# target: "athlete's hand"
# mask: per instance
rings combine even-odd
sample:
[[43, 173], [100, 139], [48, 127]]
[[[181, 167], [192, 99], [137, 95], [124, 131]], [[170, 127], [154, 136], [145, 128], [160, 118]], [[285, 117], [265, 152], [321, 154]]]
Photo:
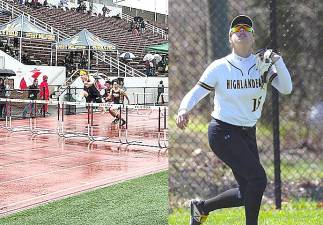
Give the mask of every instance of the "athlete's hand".
[[187, 127], [189, 120], [189, 113], [187, 112], [179, 112], [176, 119], [176, 125], [181, 129], [185, 129]]
[[271, 67], [280, 57], [279, 55], [272, 51], [274, 50], [271, 49], [262, 49], [255, 54], [256, 58], [256, 69], [259, 70], [260, 74], [262, 75], [266, 72], [268, 72]]

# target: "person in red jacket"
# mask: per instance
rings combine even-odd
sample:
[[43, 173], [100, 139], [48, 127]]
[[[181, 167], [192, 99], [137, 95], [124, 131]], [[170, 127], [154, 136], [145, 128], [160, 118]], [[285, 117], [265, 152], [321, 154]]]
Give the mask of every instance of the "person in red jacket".
[[[49, 76], [45, 75], [43, 76], [43, 80], [39, 86], [40, 92], [40, 94], [39, 95], [41, 100], [49, 100], [49, 89], [47, 79], [48, 81], [48, 77]], [[45, 110], [45, 114], [49, 114], [48, 111], [48, 104], [44, 104], [43, 107], [44, 112]]]

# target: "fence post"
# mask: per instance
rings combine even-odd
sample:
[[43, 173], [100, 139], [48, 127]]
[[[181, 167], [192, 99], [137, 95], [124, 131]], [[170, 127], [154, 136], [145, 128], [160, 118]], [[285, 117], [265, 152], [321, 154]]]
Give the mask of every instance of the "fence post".
[[[281, 162], [280, 157], [280, 144], [279, 121], [279, 95], [277, 90], [272, 86], [272, 103], [273, 125], [273, 136], [274, 158], [274, 172], [275, 178], [274, 176], [275, 182], [274, 180], [275, 186], [275, 201], [276, 209], [281, 209], [281, 171], [280, 166]], [[269, 2], [270, 12], [270, 34], [271, 46], [273, 50], [277, 52], [277, 26], [276, 19], [277, 15], [276, 10], [276, 0], [272, 0]]]

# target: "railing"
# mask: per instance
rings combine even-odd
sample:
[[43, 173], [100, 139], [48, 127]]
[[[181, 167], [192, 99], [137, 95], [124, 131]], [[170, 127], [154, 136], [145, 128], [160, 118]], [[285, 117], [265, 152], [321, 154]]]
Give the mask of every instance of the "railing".
[[97, 52], [96, 55], [97, 58], [104, 62], [108, 63], [110, 66], [110, 72], [112, 72], [112, 67], [116, 68], [118, 72], [118, 78], [120, 75], [120, 73], [124, 74], [126, 78], [127, 76], [136, 77], [147, 77], [147, 75], [138, 70], [137, 70], [114, 58], [110, 56], [105, 56], [107, 55], [103, 52]]
[[[148, 23], [146, 24], [145, 24], [147, 29], [151, 30], [153, 33], [157, 33], [161, 35], [161, 37], [165, 39], [166, 40], [168, 40], [168, 35], [165, 30], [155, 26]], [[128, 23], [132, 21], [134, 17], [131, 16], [127, 14], [123, 13], [122, 14], [122, 19], [126, 20]]]
[[[28, 20], [34, 24], [44, 29], [57, 36], [57, 40], [59, 41], [68, 38], [72, 37], [71, 36], [55, 28], [36, 18], [27, 13], [26, 13], [7, 2], [0, 0], [0, 8], [5, 9], [11, 12], [13, 17], [14, 16], [25, 15]], [[121, 62], [117, 59], [115, 59], [111, 57], [110, 56], [108, 60], [105, 59], [104, 53], [101, 53], [97, 52], [93, 55], [104, 62], [109, 64], [111, 69], [111, 66], [118, 70], [118, 76], [120, 75], [120, 71], [126, 75], [124, 76], [132, 76], [143, 77], [147, 76], [143, 73]]]

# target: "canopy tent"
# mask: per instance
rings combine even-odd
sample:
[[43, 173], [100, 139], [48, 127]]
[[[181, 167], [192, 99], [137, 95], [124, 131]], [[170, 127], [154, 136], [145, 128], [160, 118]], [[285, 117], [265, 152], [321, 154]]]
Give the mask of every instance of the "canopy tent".
[[46, 30], [30, 22], [26, 16], [22, 15], [21, 15], [13, 20], [12, 20], [5, 24], [1, 25], [0, 26], [0, 35], [2, 35], [10, 37], [16, 37], [20, 38], [20, 45], [19, 60], [21, 63], [22, 43], [22, 38], [39, 39], [53, 41], [55, 41], [55, 35], [52, 34]]
[[0, 69], [0, 77], [7, 77], [16, 76], [16, 74], [13, 70], [5, 69]]
[[68, 38], [56, 43], [56, 65], [57, 63], [57, 51], [58, 49], [71, 50], [88, 50], [88, 69], [90, 69], [90, 51], [93, 50], [106, 51], [110, 51], [117, 50], [117, 46], [112, 43], [108, 41], [102, 39], [90, 32], [85, 28], [84, 29], [70, 38]]
[[150, 52], [154, 52], [164, 54], [168, 54], [169, 45], [168, 43], [164, 43], [162, 44], [152, 45], [145, 48], [146, 51]]

